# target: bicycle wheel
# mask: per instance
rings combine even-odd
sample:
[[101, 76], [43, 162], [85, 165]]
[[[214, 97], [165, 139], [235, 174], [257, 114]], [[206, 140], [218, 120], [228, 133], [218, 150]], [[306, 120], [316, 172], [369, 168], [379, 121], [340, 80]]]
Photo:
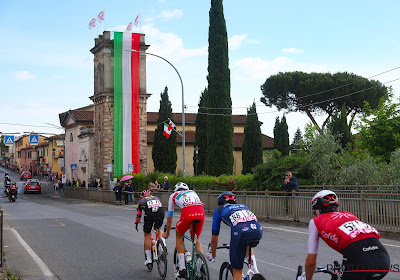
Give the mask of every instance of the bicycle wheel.
[[266, 280], [266, 278], [262, 275], [258, 273], [256, 273], [256, 275], [255, 273], [251, 279], [254, 280]]
[[[146, 267], [149, 272], [151, 272], [153, 268], [153, 263], [149, 263], [151, 264], [147, 264]], [[146, 261], [147, 258], [146, 253], [144, 248], [144, 255]], [[151, 252], [152, 257], [151, 257], [154, 262], [153, 254], [152, 249]]]
[[196, 255], [196, 259], [195, 268], [196, 278], [194, 279], [201, 280], [210, 280], [210, 277], [208, 268], [206, 260], [203, 254], [201, 253], [197, 253]]
[[221, 265], [219, 276], [219, 280], [233, 280], [233, 273], [232, 268], [230, 264], [231, 263], [225, 262]]
[[158, 271], [161, 278], [162, 279], [164, 280], [166, 278], [167, 272], [167, 259], [166, 248], [164, 244], [161, 240], [158, 240], [157, 243], [157, 261]]

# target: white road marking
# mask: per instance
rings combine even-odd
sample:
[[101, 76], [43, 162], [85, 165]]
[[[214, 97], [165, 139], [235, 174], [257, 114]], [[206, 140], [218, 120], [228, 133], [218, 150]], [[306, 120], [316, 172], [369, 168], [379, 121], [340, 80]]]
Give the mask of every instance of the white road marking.
[[260, 260], [261, 259], [257, 259], [256, 261], [257, 263], [260, 262], [268, 264], [274, 266], [281, 268], [282, 268], [293, 271], [297, 272], [297, 269], [294, 269], [279, 265], [275, 264]]
[[38, 266], [39, 268], [42, 272], [45, 277], [53, 277], [55, 276], [46, 265], [32, 249], [23, 239], [19, 234], [14, 228], [11, 228], [11, 230], [17, 238], [21, 244], [29, 254]]
[[289, 232], [304, 234], [308, 235], [308, 232], [304, 232], [300, 231], [290, 230], [281, 228], [273, 227], [267, 227], [263, 226], [262, 228], [267, 229], [271, 229], [284, 231]]

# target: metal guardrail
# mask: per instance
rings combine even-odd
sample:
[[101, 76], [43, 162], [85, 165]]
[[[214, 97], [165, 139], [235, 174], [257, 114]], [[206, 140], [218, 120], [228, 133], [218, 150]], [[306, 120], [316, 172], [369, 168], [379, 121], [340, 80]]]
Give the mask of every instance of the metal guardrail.
[[0, 241], [0, 247], [1, 245], [0, 254], [0, 267], [3, 267], [3, 252], [4, 248], [3, 243], [3, 232], [4, 234], [3, 228], [4, 226], [3, 221], [3, 210], [0, 210]]
[[[335, 191], [339, 197], [340, 205], [338, 209], [351, 212], [357, 216], [361, 220], [381, 230], [393, 231], [400, 232], [400, 194], [396, 192], [389, 193], [373, 192]], [[286, 192], [278, 191], [236, 191], [237, 202], [245, 204], [260, 218], [292, 221], [297, 220], [303, 222], [307, 222], [314, 217], [311, 207], [311, 200], [315, 192], [308, 191], [296, 193], [292, 196], [288, 196]], [[65, 196], [98, 201], [111, 203], [115, 203], [115, 195], [113, 191], [105, 190], [65, 188]], [[212, 212], [217, 208], [217, 198], [221, 191], [211, 190], [196, 190], [201, 200], [204, 204], [205, 211]], [[167, 192], [163, 192], [155, 193], [160, 199], [163, 205], [167, 206], [171, 191]], [[135, 193], [135, 201], [137, 201], [138, 193]]]

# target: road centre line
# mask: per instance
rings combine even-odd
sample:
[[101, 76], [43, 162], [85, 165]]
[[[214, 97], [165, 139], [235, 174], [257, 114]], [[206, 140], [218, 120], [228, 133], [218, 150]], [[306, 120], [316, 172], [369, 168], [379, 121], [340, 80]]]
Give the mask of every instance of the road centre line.
[[50, 270], [47, 266], [32, 249], [24, 240], [14, 228], [10, 228], [13, 233], [14, 234], [21, 244], [29, 254], [38, 266], [39, 268], [42, 272], [45, 277], [53, 277], [55, 276]]

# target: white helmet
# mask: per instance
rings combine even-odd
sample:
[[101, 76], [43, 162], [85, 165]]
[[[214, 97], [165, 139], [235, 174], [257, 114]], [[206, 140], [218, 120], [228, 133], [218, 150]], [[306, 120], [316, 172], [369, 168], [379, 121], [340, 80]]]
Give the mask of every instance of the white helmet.
[[174, 188], [174, 192], [181, 191], [189, 190], [189, 188], [187, 184], [182, 182], [180, 182], [176, 184]]
[[327, 207], [331, 205], [339, 206], [339, 201], [336, 194], [332, 191], [328, 190], [323, 190], [319, 192], [313, 197], [311, 205], [313, 210], [321, 209], [325, 209]]

